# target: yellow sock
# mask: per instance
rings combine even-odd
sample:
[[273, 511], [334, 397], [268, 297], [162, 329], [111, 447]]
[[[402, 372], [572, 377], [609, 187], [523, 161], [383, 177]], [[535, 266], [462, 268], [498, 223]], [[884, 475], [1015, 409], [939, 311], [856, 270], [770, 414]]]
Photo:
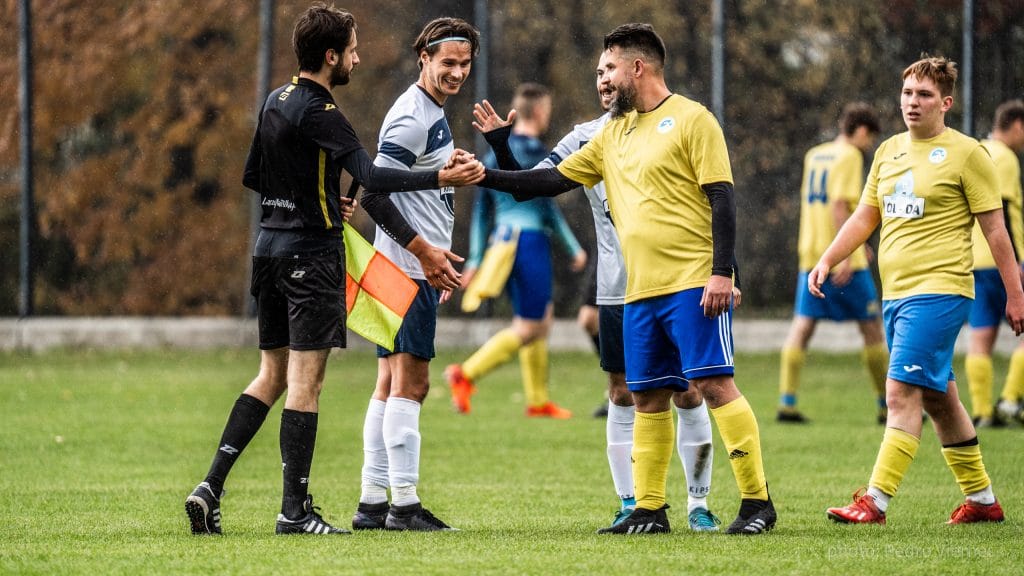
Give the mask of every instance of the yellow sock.
[[632, 466], [637, 507], [652, 510], [660, 509], [665, 503], [668, 471], [675, 442], [674, 436], [675, 428], [671, 410], [658, 413], [646, 413], [636, 412], [633, 435]]
[[959, 486], [964, 495], [972, 494], [985, 489], [992, 484], [985, 468], [979, 445], [970, 446], [943, 448], [942, 453]]
[[519, 337], [510, 327], [498, 332], [492, 337], [462, 364], [462, 371], [467, 378], [474, 381], [511, 359], [512, 355], [523, 345]]
[[971, 400], [971, 412], [974, 417], [991, 417], [993, 412], [992, 390], [993, 386], [993, 363], [990, 355], [968, 354], [965, 360], [965, 367]]
[[742, 498], [747, 499], [768, 500], [768, 495], [763, 465], [758, 425], [754, 414], [746, 398], [742, 396], [711, 411], [729, 456], [730, 463]]
[[520, 348], [519, 355], [523, 384], [527, 406], [537, 407], [543, 406], [549, 402], [548, 383], [548, 348], [546, 339], [538, 339]]
[[802, 367], [805, 361], [805, 352], [798, 348], [788, 347], [784, 347], [781, 352], [780, 363], [780, 373], [779, 388], [781, 401], [779, 402], [784, 406], [795, 406], [796, 400], [796, 396], [800, 383], [800, 376]]
[[1019, 401], [1024, 394], [1024, 351], [1019, 348], [1012, 353], [1011, 357], [1005, 385], [1000, 398], [1013, 402]]
[[889, 354], [888, 349], [885, 343], [877, 343], [873, 345], [865, 346], [862, 352], [862, 359], [869, 373], [876, 396], [884, 400], [885, 394], [885, 390], [889, 361]]
[[920, 443], [920, 439], [904, 431], [894, 428], [886, 428], [876, 462], [870, 478], [869, 485], [877, 488], [889, 496], [894, 496], [904, 476], [915, 456]]

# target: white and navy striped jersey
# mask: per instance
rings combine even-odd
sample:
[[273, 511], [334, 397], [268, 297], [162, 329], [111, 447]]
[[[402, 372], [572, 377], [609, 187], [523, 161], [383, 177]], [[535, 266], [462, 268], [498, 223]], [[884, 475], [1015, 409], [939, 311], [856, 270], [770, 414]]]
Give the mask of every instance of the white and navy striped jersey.
[[[374, 163], [378, 166], [415, 171], [439, 171], [454, 152], [452, 136], [443, 108], [419, 86], [413, 84], [395, 102], [386, 116], [379, 135], [378, 150]], [[454, 222], [453, 187], [390, 194], [390, 198], [414, 230], [428, 243], [439, 248], [450, 249]], [[374, 246], [414, 279], [425, 279], [418, 259], [398, 244], [378, 226], [375, 233]]]
[[[610, 215], [604, 183], [600, 182], [592, 188], [583, 187], [591, 206], [594, 220], [598, 251], [597, 277], [598, 281], [596, 301], [597, 305], [620, 305], [624, 303], [626, 280], [626, 272], [619, 240]], [[548, 168], [557, 166], [563, 159], [581, 148], [597, 134], [609, 120], [610, 116], [607, 112], [597, 119], [578, 125], [557, 144], [547, 159], [538, 164], [536, 168]]]

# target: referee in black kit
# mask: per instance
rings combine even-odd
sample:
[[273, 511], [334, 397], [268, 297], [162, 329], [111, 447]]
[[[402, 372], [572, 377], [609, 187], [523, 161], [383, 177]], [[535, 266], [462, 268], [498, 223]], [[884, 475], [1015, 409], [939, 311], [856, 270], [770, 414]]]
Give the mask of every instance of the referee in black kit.
[[[336, 105], [330, 89], [347, 84], [358, 61], [355, 18], [350, 14], [318, 1], [298, 17], [291, 39], [301, 72], [292, 82], [271, 92], [263, 107], [244, 172], [243, 185], [261, 194], [261, 229], [254, 252], [251, 291], [257, 302], [261, 363], [259, 373], [236, 401], [224, 429], [207, 476], [186, 499], [185, 507], [193, 534], [221, 533], [220, 500], [227, 473], [264, 421], [271, 405], [287, 390], [280, 431], [284, 495], [276, 526], [277, 534], [339, 534], [347, 532], [326, 522], [314, 507], [307, 490], [315, 443], [320, 393], [330, 348], [345, 346], [345, 276], [342, 231], [345, 219], [339, 187], [342, 168], [369, 191], [395, 192], [474, 184], [484, 177], [483, 167], [476, 160], [436, 172], [414, 172], [374, 167], [352, 126]], [[369, 214], [384, 228], [400, 226], [401, 214], [387, 201], [375, 203]], [[448, 271], [430, 280], [439, 290], [458, 287], [457, 275], [444, 259]]]

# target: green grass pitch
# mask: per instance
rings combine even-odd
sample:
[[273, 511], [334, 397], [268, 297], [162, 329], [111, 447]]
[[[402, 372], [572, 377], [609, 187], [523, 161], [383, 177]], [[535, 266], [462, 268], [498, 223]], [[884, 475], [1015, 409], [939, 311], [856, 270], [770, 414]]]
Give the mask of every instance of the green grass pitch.
[[[207, 352], [52, 352], [42, 355], [0, 353], [0, 574], [634, 574], [1019, 574], [1024, 561], [1021, 550], [1024, 522], [1024, 428], [981, 431], [986, 464], [1009, 519], [1005, 524], [949, 527], [943, 524], [962, 497], [942, 459], [933, 431], [927, 427], [917, 458], [892, 505], [887, 527], [834, 525], [825, 518], [825, 507], [849, 502], [850, 493], [867, 481], [881, 437], [865, 375], [856, 355], [809, 354], [800, 405], [814, 422], [804, 427], [774, 423], [778, 355], [737, 355], [737, 381], [758, 414], [767, 475], [780, 517], [776, 531], [761, 537], [690, 533], [686, 527], [684, 478], [676, 456], [670, 471], [668, 495], [673, 534], [631, 538], [595, 535], [595, 530], [610, 523], [617, 506], [605, 457], [604, 422], [588, 415], [601, 399], [605, 380], [592, 353], [551, 354], [552, 397], [577, 413], [570, 421], [526, 420], [515, 362], [480, 381], [472, 415], [451, 412], [441, 369], [463, 355], [444, 350], [432, 365], [434, 387], [422, 412], [423, 451], [420, 495], [434, 514], [463, 530], [456, 533], [363, 533], [342, 537], [275, 537], [273, 533], [281, 486], [278, 440], [279, 405], [234, 469], [222, 505], [224, 537], [193, 537], [188, 530], [182, 501], [205, 474], [231, 404], [257, 370], [256, 350]], [[358, 499], [363, 415], [374, 381], [376, 362], [368, 352], [344, 352], [331, 357], [322, 402], [311, 490], [327, 519], [347, 527]], [[728, 524], [738, 509], [738, 493], [717, 432], [710, 507]], [[997, 382], [1005, 371], [1005, 358], [996, 362]]]

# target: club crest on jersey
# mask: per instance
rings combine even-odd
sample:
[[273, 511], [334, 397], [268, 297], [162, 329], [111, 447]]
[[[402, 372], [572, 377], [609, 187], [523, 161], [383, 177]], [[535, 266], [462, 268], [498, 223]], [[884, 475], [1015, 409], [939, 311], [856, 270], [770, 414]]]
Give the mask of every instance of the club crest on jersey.
[[939, 147], [932, 150], [929, 155], [929, 161], [934, 164], [938, 164], [944, 161], [947, 156], [947, 151], [943, 148]]
[[673, 129], [675, 125], [675, 120], [671, 117], [667, 117], [660, 121], [657, 128], [658, 133], [664, 134], [668, 132]]

